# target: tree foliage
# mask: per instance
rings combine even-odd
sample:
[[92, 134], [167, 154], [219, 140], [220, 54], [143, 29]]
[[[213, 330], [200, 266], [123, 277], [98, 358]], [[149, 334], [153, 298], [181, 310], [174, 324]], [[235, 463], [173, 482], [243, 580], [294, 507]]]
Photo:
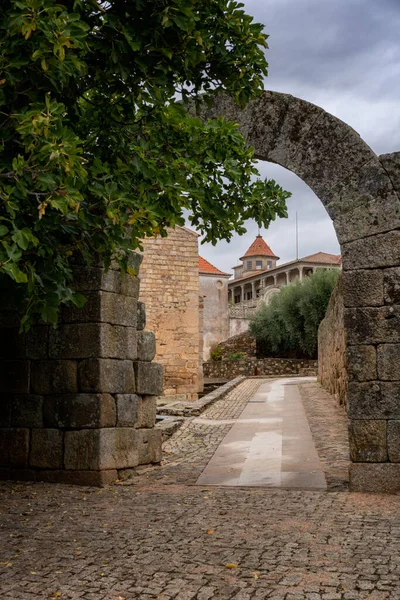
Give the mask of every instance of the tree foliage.
[[205, 122], [187, 115], [186, 103], [210, 102], [217, 92], [229, 93], [241, 107], [260, 92], [267, 67], [263, 50], [267, 43], [261, 27], [233, 0], [79, 0], [2, 0], [0, 24], [0, 284], [12, 282], [12, 291], [26, 308], [25, 327], [38, 313], [43, 320], [56, 323], [59, 303], [72, 301], [79, 305], [84, 300], [70, 288], [71, 265], [77, 260], [90, 264], [96, 256], [107, 265], [115, 259], [123, 271], [128, 269], [129, 255], [145, 236], [166, 235], [166, 228], [184, 224], [183, 211], [189, 210], [192, 224], [204, 234], [205, 241], [229, 240], [233, 231], [244, 233], [244, 220], [253, 218], [266, 227], [276, 215], [286, 216], [285, 199], [290, 195], [272, 180], [260, 181], [251, 149], [247, 148], [237, 126], [221, 118]]
[[318, 334], [318, 327], [325, 315], [330, 298], [339, 276], [339, 270], [319, 270], [302, 280], [282, 288], [279, 294], [274, 295], [268, 305], [263, 304], [250, 323], [250, 331], [262, 348], [264, 354], [271, 356], [316, 358], [317, 354]]

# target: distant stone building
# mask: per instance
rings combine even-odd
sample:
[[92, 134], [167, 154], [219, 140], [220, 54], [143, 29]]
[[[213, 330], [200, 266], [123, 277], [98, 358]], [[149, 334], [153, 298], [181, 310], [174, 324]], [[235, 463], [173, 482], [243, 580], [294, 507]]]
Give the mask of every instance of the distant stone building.
[[190, 400], [197, 398], [197, 393], [203, 389], [202, 370], [203, 358], [200, 341], [202, 311], [199, 306], [198, 234], [186, 228], [178, 227], [168, 230], [168, 237], [148, 238], [144, 240], [144, 257], [140, 272], [141, 289], [139, 299], [146, 303], [147, 327], [156, 335], [156, 361], [164, 366], [164, 395], [177, 397]]
[[185, 400], [197, 399], [197, 395], [203, 388], [203, 362], [210, 358], [210, 351], [221, 342], [234, 335], [247, 331], [249, 322], [261, 301], [268, 302], [273, 294], [279, 293], [281, 287], [302, 278], [319, 268], [340, 268], [341, 257], [321, 252], [277, 266], [278, 258], [259, 234], [234, 269], [234, 279], [230, 279], [230, 275], [221, 271], [198, 254], [198, 234], [184, 227], [177, 227], [168, 231], [168, 237], [147, 238], [144, 242], [144, 257], [140, 272], [141, 287], [140, 298], [146, 305], [148, 328], [155, 333], [157, 343], [155, 360], [164, 366], [164, 395]]
[[279, 265], [276, 264], [279, 259], [259, 234], [247, 251], [240, 259], [241, 263], [233, 268], [234, 272], [234, 279], [229, 282], [228, 289], [230, 336], [240, 334], [248, 329], [249, 319], [253, 316], [261, 302], [268, 303], [273, 295], [279, 292], [281, 287], [287, 285], [305, 277], [319, 269], [341, 269], [341, 256], [320, 252]]
[[221, 271], [199, 255], [199, 271], [200, 293], [203, 298], [203, 358], [206, 362], [210, 357], [210, 351], [222, 341], [229, 337], [228, 291], [228, 282], [230, 275]]

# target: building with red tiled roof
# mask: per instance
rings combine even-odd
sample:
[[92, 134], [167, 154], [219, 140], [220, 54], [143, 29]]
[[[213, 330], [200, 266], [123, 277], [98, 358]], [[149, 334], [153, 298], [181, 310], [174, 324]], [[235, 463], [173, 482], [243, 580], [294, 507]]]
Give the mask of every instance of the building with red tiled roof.
[[308, 262], [327, 264], [336, 265], [342, 265], [342, 259], [341, 255], [335, 255], [326, 253], [321, 251], [319, 252], [302, 258], [303, 261]]
[[221, 271], [218, 269], [208, 261], [207, 260], [200, 256], [199, 257], [199, 274], [204, 275], [219, 275], [223, 277], [230, 277], [230, 275]]
[[233, 267], [234, 273], [234, 278], [237, 279], [246, 276], [251, 273], [253, 273], [267, 269], [271, 269], [276, 267], [276, 262], [280, 259], [273, 252], [269, 246], [264, 240], [259, 233], [244, 255], [239, 259], [243, 263]]
[[228, 289], [228, 281], [231, 274], [224, 273], [201, 256], [199, 256], [199, 274], [200, 294], [203, 298], [203, 352], [204, 360], [210, 359], [210, 352], [222, 341], [229, 337]]
[[[230, 335], [234, 335], [243, 331], [248, 328], [248, 318], [253, 315], [260, 301], [268, 302], [272, 295], [279, 292], [280, 288], [301, 279], [319, 269], [340, 269], [342, 261], [341, 256], [327, 253], [321, 251], [280, 265], [275, 264], [278, 259], [259, 234], [241, 260], [242, 264], [233, 267], [235, 278], [228, 283], [228, 297], [230, 305]], [[243, 311], [247, 316], [240, 317]]]
[[269, 257], [279, 261], [279, 258], [272, 251], [268, 244], [264, 240], [260, 234], [258, 234], [253, 242], [244, 255], [244, 256], [239, 259], [243, 260], [248, 257]]

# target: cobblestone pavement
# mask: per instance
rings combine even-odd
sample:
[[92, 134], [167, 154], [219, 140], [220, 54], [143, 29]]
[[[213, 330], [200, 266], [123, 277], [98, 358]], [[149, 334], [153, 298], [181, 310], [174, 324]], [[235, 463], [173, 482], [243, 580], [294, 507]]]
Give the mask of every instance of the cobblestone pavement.
[[59, 598], [63, 599], [108, 600], [128, 599], [225, 600], [395, 600], [400, 598], [400, 498], [358, 495], [341, 492], [299, 492], [279, 490], [216, 488], [210, 490], [197, 487], [153, 484], [147, 488], [114, 486], [101, 490], [42, 484], [1, 484], [1, 548], [0, 583], [1, 598], [22, 600]]
[[[165, 486], [163, 479], [139, 477], [139, 486], [116, 485], [101, 489], [44, 484], [0, 483], [0, 598], [16, 600], [49, 599], [120, 600], [149, 599], [203, 600], [400, 600], [400, 497], [356, 494], [345, 491], [313, 492], [258, 488], [205, 488], [171, 483], [173, 475]], [[320, 439], [316, 446], [328, 455], [330, 446], [337, 451], [335, 461], [340, 464], [339, 439], [327, 430], [337, 426], [327, 417], [328, 429], [324, 432], [322, 406], [323, 398], [310, 388], [310, 396], [315, 404], [312, 429]], [[180, 432], [170, 443], [170, 452], [176, 444], [176, 451], [165, 460], [166, 469], [182, 458], [186, 447]], [[219, 403], [213, 407], [216, 420], [231, 418], [229, 410], [241, 412], [242, 396], [237, 396], [230, 409]], [[243, 389], [243, 396], [254, 392], [247, 384]], [[199, 443], [200, 464], [206, 454]], [[249, 380], [256, 388], [261, 380]], [[193, 452], [194, 470], [198, 466]], [[328, 431], [328, 442], [322, 442]]]
[[307, 382], [299, 385], [299, 389], [313, 438], [320, 460], [324, 467], [328, 488], [338, 490], [347, 488], [348, 484], [349, 460], [348, 426], [347, 416], [344, 407], [339, 406], [332, 396], [327, 392], [316, 382]]

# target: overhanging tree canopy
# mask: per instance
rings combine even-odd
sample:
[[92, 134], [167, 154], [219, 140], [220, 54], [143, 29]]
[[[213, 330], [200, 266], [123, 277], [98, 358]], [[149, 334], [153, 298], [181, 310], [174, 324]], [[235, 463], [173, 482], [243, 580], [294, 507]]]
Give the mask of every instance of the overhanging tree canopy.
[[206, 241], [229, 240], [233, 231], [244, 233], [244, 220], [253, 218], [266, 227], [276, 215], [286, 216], [285, 199], [290, 195], [273, 181], [255, 179], [257, 172], [252, 150], [246, 147], [236, 125], [219, 118], [206, 122], [188, 116], [184, 106], [190, 101], [208, 101], [221, 90], [230, 95], [242, 106], [259, 92], [268, 69], [263, 50], [267, 43], [260, 24], [255, 24], [236, 1], [222, 0], [110, 0], [102, 3], [92, 0], [3, 0], [0, 18], [0, 283], [12, 282], [12, 290], [26, 309], [23, 325], [28, 326], [33, 315], [56, 324], [59, 303], [72, 301], [79, 305], [84, 300], [70, 288], [71, 264], [78, 258], [88, 263], [99, 255], [107, 266], [113, 258], [126, 270], [130, 250], [137, 248], [145, 235], [165, 235], [165, 228], [184, 223], [182, 211], [190, 210], [192, 224], [202, 232]]

